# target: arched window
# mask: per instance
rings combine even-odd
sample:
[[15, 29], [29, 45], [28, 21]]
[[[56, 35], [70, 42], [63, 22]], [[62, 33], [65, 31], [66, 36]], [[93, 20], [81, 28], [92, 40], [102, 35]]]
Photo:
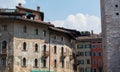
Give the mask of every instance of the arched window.
[[64, 60], [62, 60], [62, 68], [64, 68]]
[[26, 50], [26, 46], [27, 46], [25, 41], [23, 44], [23, 50]]
[[35, 52], [38, 52], [38, 44], [35, 44]]
[[2, 43], [2, 49], [7, 49], [7, 43], [8, 42], [4, 41]]
[[26, 58], [23, 58], [23, 66], [26, 66]]
[[34, 63], [35, 67], [39, 66], [38, 65], [38, 60], [36, 59], [35, 58]]
[[54, 60], [54, 67], [55, 69], [57, 65], [57, 61], [55, 60]]
[[64, 50], [63, 46], [61, 49], [62, 55], [64, 51]]
[[54, 54], [58, 53], [57, 52], [57, 48], [58, 47], [54, 46]]
[[46, 50], [46, 45], [43, 46], [44, 50], [45, 52]]
[[46, 67], [46, 60], [44, 59], [43, 63], [43, 67]]

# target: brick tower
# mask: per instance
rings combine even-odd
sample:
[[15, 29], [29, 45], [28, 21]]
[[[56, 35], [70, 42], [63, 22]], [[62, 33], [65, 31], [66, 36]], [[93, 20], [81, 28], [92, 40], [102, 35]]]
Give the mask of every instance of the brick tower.
[[120, 0], [101, 0], [101, 15], [102, 27], [103, 43], [104, 59], [104, 67], [102, 67], [106, 69], [104, 69], [105, 71], [103, 72], [120, 72]]

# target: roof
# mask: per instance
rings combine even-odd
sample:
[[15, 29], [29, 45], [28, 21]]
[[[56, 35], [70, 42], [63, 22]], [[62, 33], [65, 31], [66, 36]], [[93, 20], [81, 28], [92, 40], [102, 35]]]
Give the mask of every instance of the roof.
[[102, 37], [97, 34], [92, 34], [89, 36], [80, 36], [76, 38], [78, 42], [79, 41], [102, 41]]
[[75, 39], [75, 36], [69, 31], [62, 29], [55, 27], [49, 27], [51, 30], [58, 31], [66, 34], [70, 36], [68, 37], [72, 37], [71, 38]]
[[16, 6], [16, 8], [21, 9], [22, 9], [33, 12], [44, 13], [36, 10], [34, 10], [30, 9], [18, 6]]
[[14, 17], [0, 17], [0, 20], [4, 19], [4, 20], [8, 19], [9, 21], [11, 19], [16, 20], [29, 22], [39, 24], [37, 25], [42, 25], [40, 24], [50, 26], [55, 26], [52, 24], [49, 23], [51, 22], [46, 22], [35, 20], [26, 19], [22, 18], [17, 18], [16, 16]]
[[62, 29], [68, 31], [74, 35], [76, 37], [80, 36], [80, 32], [76, 30], [64, 28], [62, 27], [58, 27], [56, 28]]

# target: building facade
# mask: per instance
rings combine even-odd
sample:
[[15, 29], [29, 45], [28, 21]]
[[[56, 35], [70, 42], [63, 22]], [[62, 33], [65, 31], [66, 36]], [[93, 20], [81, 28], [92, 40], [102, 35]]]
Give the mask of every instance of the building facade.
[[103, 57], [102, 53], [103, 55], [102, 42], [102, 38], [93, 38], [91, 41], [91, 55], [92, 53], [91, 58], [91, 64], [92, 72], [103, 72]]
[[120, 70], [120, 61], [119, 63], [120, 59], [119, 55], [120, 53], [120, 43], [119, 45], [120, 41], [120, 1], [118, 0], [101, 0], [101, 15], [102, 29], [103, 43], [103, 47], [104, 51], [103, 49], [104, 57], [104, 69], [105, 71], [103, 72], [119, 72]]
[[73, 50], [73, 46], [71, 40], [75, 41], [73, 40], [75, 39], [74, 37], [70, 31], [64, 29], [54, 27], [50, 22], [44, 22], [44, 13], [40, 11], [40, 7], [37, 7], [37, 10], [33, 10], [22, 7], [22, 6], [20, 3], [19, 6], [16, 6], [16, 9], [0, 9], [0, 28], [1, 26], [0, 33], [0, 72], [49, 72], [47, 71], [54, 72], [73, 72], [73, 66], [74, 62], [72, 48]]
[[78, 50], [77, 48], [78, 52], [77, 60], [78, 62], [78, 67], [77, 65], [78, 72], [104, 72], [102, 71], [103, 63], [102, 48], [102, 38], [97, 35], [93, 34], [91, 34], [89, 35], [77, 37], [77, 46]]

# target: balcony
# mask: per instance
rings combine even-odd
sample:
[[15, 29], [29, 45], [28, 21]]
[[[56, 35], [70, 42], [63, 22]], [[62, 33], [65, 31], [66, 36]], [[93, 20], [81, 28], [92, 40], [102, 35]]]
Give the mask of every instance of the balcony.
[[49, 56], [49, 51], [43, 51], [42, 55], [45, 59], [46, 58]]

